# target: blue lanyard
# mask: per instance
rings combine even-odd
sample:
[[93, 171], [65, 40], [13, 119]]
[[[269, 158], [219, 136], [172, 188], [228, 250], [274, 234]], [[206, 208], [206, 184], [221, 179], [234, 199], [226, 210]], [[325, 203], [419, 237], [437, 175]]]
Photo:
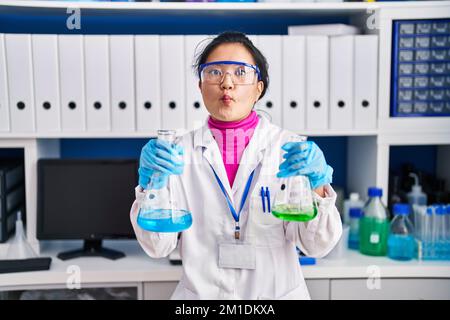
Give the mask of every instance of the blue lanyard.
[[240, 235], [240, 231], [239, 222], [240, 214], [247, 198], [251, 183], [253, 178], [254, 173], [254, 169], [252, 172], [247, 181], [241, 201], [240, 208], [239, 212], [237, 213], [231, 202], [228, 195], [225, 190], [223, 184], [217, 175], [215, 171], [212, 166], [211, 167], [222, 192], [224, 195], [231, 213], [236, 223], [235, 226], [235, 239], [239, 239]]

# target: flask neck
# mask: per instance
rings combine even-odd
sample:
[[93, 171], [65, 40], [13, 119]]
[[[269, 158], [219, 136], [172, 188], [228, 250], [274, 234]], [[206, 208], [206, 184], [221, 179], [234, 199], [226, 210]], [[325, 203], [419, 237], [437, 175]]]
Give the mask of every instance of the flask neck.
[[176, 131], [174, 130], [158, 130], [157, 133], [157, 138], [160, 140], [162, 140], [170, 142], [174, 142], [176, 137]]

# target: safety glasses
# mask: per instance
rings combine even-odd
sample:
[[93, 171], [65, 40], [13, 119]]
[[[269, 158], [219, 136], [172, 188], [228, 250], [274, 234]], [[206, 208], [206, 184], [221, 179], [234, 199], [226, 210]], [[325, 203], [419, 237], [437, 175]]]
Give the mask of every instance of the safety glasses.
[[208, 63], [201, 64], [199, 70], [199, 75], [200, 79], [203, 83], [212, 84], [221, 84], [226, 74], [230, 75], [233, 83], [236, 85], [249, 85], [254, 84], [257, 80], [261, 80], [260, 70], [256, 65], [252, 65], [247, 63], [235, 61], [216, 61]]

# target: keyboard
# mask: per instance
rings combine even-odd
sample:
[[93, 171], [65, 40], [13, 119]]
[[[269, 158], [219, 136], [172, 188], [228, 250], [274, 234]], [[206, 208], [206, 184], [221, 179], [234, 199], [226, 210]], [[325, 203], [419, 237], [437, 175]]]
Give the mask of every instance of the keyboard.
[[26, 272], [33, 271], [45, 270], [49, 270], [52, 258], [48, 257], [40, 257], [38, 258], [21, 259], [9, 260], [0, 260], [0, 273]]

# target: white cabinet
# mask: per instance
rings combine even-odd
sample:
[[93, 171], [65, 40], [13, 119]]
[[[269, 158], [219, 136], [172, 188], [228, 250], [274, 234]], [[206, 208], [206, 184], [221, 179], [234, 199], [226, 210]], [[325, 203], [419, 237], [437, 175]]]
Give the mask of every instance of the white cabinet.
[[310, 296], [312, 300], [329, 300], [330, 298], [330, 280], [328, 279], [306, 279], [306, 284], [309, 291]]
[[[413, 279], [390, 278], [379, 280], [379, 286], [371, 280], [363, 279], [307, 279], [306, 283], [312, 300], [372, 300], [376, 299], [397, 300], [407, 300], [450, 299], [450, 279]], [[145, 282], [143, 290], [143, 300], [165, 300], [170, 298], [178, 283], [177, 281], [159, 281], [157, 282]]]
[[175, 289], [178, 284], [178, 281], [157, 281], [153, 282], [145, 282], [143, 286], [143, 300], [166, 300], [170, 298]]
[[390, 279], [332, 279], [330, 289], [331, 294], [330, 296], [332, 300], [365, 300], [384, 299], [388, 300], [397, 299], [420, 300], [429, 299], [450, 299], [450, 279], [408, 279], [392, 278]]
[[[143, 289], [143, 300], [165, 300], [170, 298], [176, 287], [178, 283], [177, 281], [160, 281], [156, 282], [145, 282]], [[310, 279], [312, 280], [305, 280], [312, 300], [329, 300], [329, 289], [330, 279]]]
[[6, 288], [0, 287], [0, 300], [139, 300], [143, 299], [142, 289], [142, 285], [140, 282], [130, 283], [114, 283], [99, 283], [83, 284], [83, 286], [79, 288], [68, 288], [66, 284], [32, 285], [23, 285]]

